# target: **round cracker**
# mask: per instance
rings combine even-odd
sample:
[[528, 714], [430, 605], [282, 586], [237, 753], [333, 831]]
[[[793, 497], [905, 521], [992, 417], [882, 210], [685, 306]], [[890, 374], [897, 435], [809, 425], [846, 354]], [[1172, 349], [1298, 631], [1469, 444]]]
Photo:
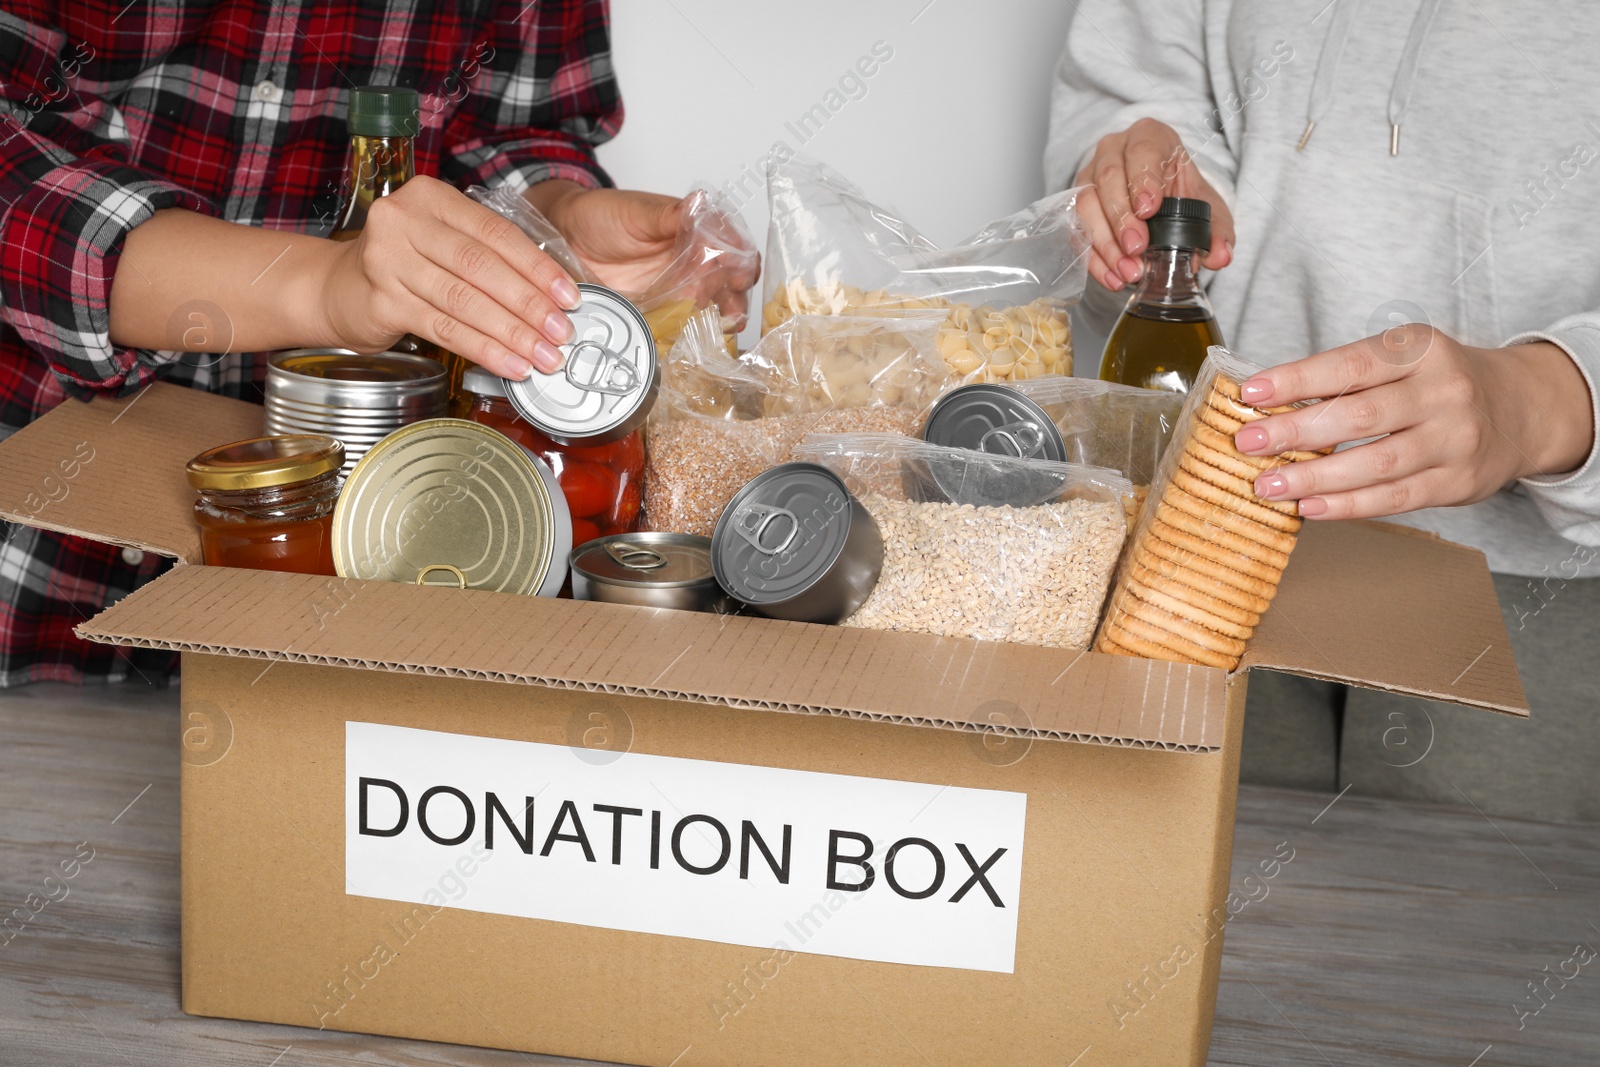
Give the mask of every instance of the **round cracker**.
[[1243, 462], [1260, 465], [1264, 469], [1303, 459], [1314, 458], [1324, 453], [1290, 451], [1279, 454], [1255, 455], [1239, 452], [1231, 433], [1225, 433], [1206, 423], [1197, 420], [1190, 428], [1190, 439], [1198, 443], [1234, 456]]
[[1155, 626], [1196, 646], [1224, 655], [1238, 656], [1244, 651], [1245, 640], [1210, 629], [1196, 617], [1199, 613], [1192, 610], [1169, 610], [1130, 595], [1121, 618], [1126, 629], [1130, 620], [1137, 620]]
[[1260, 615], [1266, 611], [1277, 588], [1272, 582], [1244, 574], [1189, 550], [1174, 545], [1160, 538], [1150, 537], [1135, 548], [1133, 559], [1145, 569], [1183, 583], [1245, 612]]
[[1183, 454], [1194, 458], [1208, 466], [1253, 483], [1254, 479], [1263, 473], [1284, 465], [1284, 460], [1274, 456], [1257, 457], [1243, 454], [1230, 444], [1225, 450], [1200, 441], [1196, 435], [1184, 444]]
[[1278, 508], [1256, 498], [1249, 483], [1217, 471], [1213, 474], [1196, 468], [1202, 466], [1191, 457], [1184, 456], [1179, 468], [1173, 472], [1169, 488], [1176, 487], [1201, 500], [1288, 535], [1297, 533], [1302, 523], [1297, 514], [1286, 514]]
[[1192, 575], [1200, 584], [1191, 584], [1184, 575], [1168, 573], [1141, 563], [1135, 558], [1130, 564], [1127, 580], [1130, 584], [1135, 582], [1160, 594], [1178, 599], [1234, 625], [1246, 628], [1246, 632], [1235, 636], [1250, 637], [1249, 630], [1260, 623], [1260, 612], [1241, 607], [1211, 590], [1225, 584], [1214, 579], [1208, 579], [1203, 575]]
[[1234, 621], [1173, 594], [1170, 590], [1181, 583], [1164, 583], [1164, 588], [1154, 588], [1131, 574], [1126, 580], [1126, 587], [1133, 597], [1161, 610], [1188, 620], [1216, 633], [1243, 641], [1249, 639], [1253, 633], [1253, 625], [1247, 625]]
[[1158, 511], [1159, 517], [1171, 524], [1203, 538], [1214, 538], [1234, 551], [1253, 555], [1281, 571], [1294, 545], [1293, 535], [1269, 527], [1235, 511], [1198, 498], [1175, 484], [1168, 486], [1159, 505], [1164, 511], [1181, 513], [1182, 519]]
[[[1219, 651], [1191, 640], [1156, 623], [1125, 612], [1116, 621], [1111, 631], [1116, 642], [1133, 649], [1146, 658], [1163, 659], [1180, 659], [1229, 670], [1237, 666], [1238, 654]], [[1150, 609], [1152, 615], [1165, 615], [1181, 626], [1183, 621], [1172, 616]], [[1159, 650], [1159, 654], [1153, 654], [1145, 650], [1152, 647]]]
[[[1183, 663], [1204, 666], [1221, 666], [1227, 669], [1223, 662], [1212, 662], [1183, 654], [1161, 643], [1148, 640], [1129, 632], [1109, 622], [1105, 630], [1107, 642], [1114, 650], [1113, 654], [1123, 655], [1146, 659]], [[1209, 657], [1224, 662], [1228, 657], [1219, 657], [1211, 653], [1203, 653]]]
[[1140, 545], [1159, 557], [1185, 568], [1203, 572], [1269, 601], [1274, 595], [1282, 574], [1282, 567], [1251, 554], [1251, 550], [1261, 547], [1252, 543], [1241, 550], [1219, 542], [1217, 529], [1204, 528], [1205, 524], [1180, 513], [1177, 518], [1204, 529], [1199, 533], [1182, 525], [1173, 525], [1157, 514], [1148, 535]]
[[[1193, 450], [1186, 448], [1179, 458], [1179, 468], [1221, 490], [1252, 505], [1266, 508], [1284, 517], [1295, 520], [1292, 532], [1299, 532], [1298, 500], [1272, 500], [1260, 497], [1255, 491], [1253, 476], [1231, 473], [1206, 462]], [[1228, 506], [1228, 502], [1217, 500], [1223, 506]], [[1199, 495], [1190, 489], [1191, 495]]]
[[1231, 438], [1236, 433], [1245, 425], [1244, 421], [1228, 415], [1208, 403], [1202, 403], [1195, 406], [1194, 416], [1198, 423], [1205, 425]]

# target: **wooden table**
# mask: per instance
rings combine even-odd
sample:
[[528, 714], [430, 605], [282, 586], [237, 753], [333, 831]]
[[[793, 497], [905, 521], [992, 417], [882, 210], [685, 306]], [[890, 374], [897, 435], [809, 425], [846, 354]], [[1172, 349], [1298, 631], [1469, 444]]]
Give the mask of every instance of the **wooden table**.
[[[1478, 813], [1361, 798], [1248, 788], [1241, 793], [1233, 870], [1235, 887], [1255, 898], [1229, 925], [1211, 1064], [1233, 1067], [1343, 1067], [1362, 1063], [1478, 1067], [1600, 1064], [1600, 958], [1580, 969], [1537, 1014], [1519, 1018], [1512, 1005], [1533, 1008], [1527, 983], [1561, 969], [1579, 943], [1600, 947], [1600, 826], [1559, 826], [1484, 817]], [[176, 695], [130, 686], [101, 691], [37, 685], [0, 695], [0, 913], [22, 906], [32, 892], [57, 896], [0, 948], [0, 1065], [288, 1067], [323, 1065], [554, 1065], [580, 1061], [186, 1016], [179, 1009], [178, 721]], [[1247, 889], [1242, 879], [1286, 843], [1295, 853], [1274, 879]], [[91, 847], [94, 855], [70, 880], [44, 880]]]

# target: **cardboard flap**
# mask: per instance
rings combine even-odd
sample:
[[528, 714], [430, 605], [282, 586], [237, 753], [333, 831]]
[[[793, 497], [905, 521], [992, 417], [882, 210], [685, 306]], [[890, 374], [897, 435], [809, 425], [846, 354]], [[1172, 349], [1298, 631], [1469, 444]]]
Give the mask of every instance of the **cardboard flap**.
[[1278, 593], [1242, 659], [1241, 669], [1259, 667], [1525, 716], [1528, 708], [1485, 557], [1482, 552], [1400, 526], [1371, 522], [1307, 522], [1304, 527]]
[[1047, 648], [673, 611], [666, 626], [662, 610], [196, 565], [179, 568], [126, 597], [76, 631], [85, 638], [110, 643], [261, 658], [263, 673], [284, 660], [712, 702], [774, 711], [835, 715], [1028, 737], [1192, 751], [1216, 750], [1223, 744], [1226, 675], [1217, 669]]
[[185, 463], [205, 448], [262, 435], [263, 409], [257, 405], [157, 381], [127, 399], [98, 398], [87, 403], [69, 399], [0, 444], [0, 518], [43, 529], [72, 534], [196, 562], [200, 559], [198, 531], [193, 520], [194, 493], [185, 480]]

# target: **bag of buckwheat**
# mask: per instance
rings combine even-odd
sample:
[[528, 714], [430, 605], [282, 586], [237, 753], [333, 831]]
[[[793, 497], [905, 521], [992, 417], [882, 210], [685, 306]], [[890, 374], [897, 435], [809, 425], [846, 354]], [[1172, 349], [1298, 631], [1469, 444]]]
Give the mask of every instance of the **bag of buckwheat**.
[[936, 322], [895, 318], [798, 316], [764, 337], [755, 349], [735, 359], [726, 354], [717, 322], [709, 311], [691, 319], [665, 359], [661, 389], [648, 423], [645, 504], [647, 529], [710, 535], [724, 506], [740, 488], [761, 472], [790, 460], [794, 448], [808, 433], [917, 432], [947, 377], [935, 349]]

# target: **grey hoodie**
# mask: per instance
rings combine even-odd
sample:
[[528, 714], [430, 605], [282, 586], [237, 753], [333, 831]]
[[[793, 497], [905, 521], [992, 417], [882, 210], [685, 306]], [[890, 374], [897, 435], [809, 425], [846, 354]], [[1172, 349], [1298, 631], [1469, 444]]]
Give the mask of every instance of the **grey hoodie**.
[[[1209, 291], [1228, 345], [1245, 358], [1273, 365], [1344, 344], [1406, 321], [1427, 321], [1469, 346], [1494, 347], [1545, 338], [1563, 348], [1581, 368], [1600, 416], [1600, 71], [1592, 53], [1600, 32], [1600, 6], [1588, 3], [1428, 0], [1081, 0], [1054, 84], [1045, 172], [1048, 189], [1067, 187], [1100, 138], [1148, 115], [1177, 129], [1204, 173], [1228, 200], [1238, 226], [1234, 262], [1210, 278]], [[1600, 575], [1600, 512], [1600, 459], [1593, 454], [1577, 472], [1527, 479], [1477, 505], [1414, 512], [1401, 520], [1484, 550], [1495, 571], [1532, 576]], [[1082, 311], [1103, 330], [1127, 298], [1092, 283]], [[1099, 353], [1079, 353], [1086, 374]]]

